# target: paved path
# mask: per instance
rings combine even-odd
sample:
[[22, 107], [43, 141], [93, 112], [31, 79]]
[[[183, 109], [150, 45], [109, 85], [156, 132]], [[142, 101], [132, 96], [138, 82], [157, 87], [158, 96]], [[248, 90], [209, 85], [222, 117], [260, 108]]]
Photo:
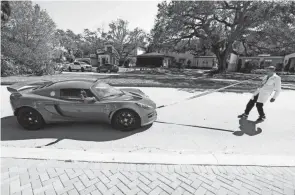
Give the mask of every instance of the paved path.
[[278, 194], [295, 195], [295, 167], [271, 167], [249, 166], [215, 166], [171, 165], [135, 164], [102, 163], [80, 162], [69, 162], [50, 160], [34, 160], [22, 159], [2, 158], [1, 167], [1, 195], [8, 195], [88, 195], [113, 194], [118, 195], [149, 194], [153, 195], [158, 194], [195, 194], [200, 195], [204, 194], [208, 195], [215, 194], [221, 195], [232, 194]]

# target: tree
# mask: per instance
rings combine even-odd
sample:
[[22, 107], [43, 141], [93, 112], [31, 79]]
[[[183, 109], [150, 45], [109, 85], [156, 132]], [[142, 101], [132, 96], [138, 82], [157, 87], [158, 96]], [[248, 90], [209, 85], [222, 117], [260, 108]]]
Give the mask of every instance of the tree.
[[1, 1], [1, 27], [7, 22], [11, 14], [11, 7], [8, 1]]
[[2, 54], [7, 57], [14, 60], [18, 63], [23, 65], [32, 70], [36, 73], [43, 69], [47, 67], [50, 62], [54, 48], [53, 47], [54, 36], [55, 28], [55, 24], [49, 16], [46, 11], [40, 9], [38, 5], [33, 6], [32, 2], [28, 1], [10, 1], [11, 10], [12, 10], [10, 18], [6, 25], [3, 27], [1, 35], [1, 44]]
[[85, 51], [86, 49], [88, 54], [92, 53], [92, 54], [96, 53], [97, 49], [99, 49], [103, 48], [104, 40], [103, 33], [100, 28], [95, 31], [91, 31], [88, 29], [84, 29], [83, 37], [85, 41], [82, 47], [83, 47]]
[[243, 41], [244, 46], [247, 50], [245, 54], [249, 54], [266, 53], [273, 55], [286, 55], [294, 52], [295, 48], [295, 2], [282, 2], [276, 5], [277, 16], [266, 22], [258, 28], [254, 30], [250, 33], [246, 35]]
[[141, 29], [137, 28], [131, 31], [128, 28], [128, 22], [121, 19], [117, 19], [119, 20], [114, 21], [109, 24], [110, 29], [106, 36], [106, 41], [113, 44], [113, 45], [118, 52], [119, 56], [119, 60], [124, 62], [125, 62], [133, 50], [139, 46], [145, 46], [146, 44], [146, 40], [147, 36], [145, 32]]
[[253, 29], [258, 29], [269, 21], [275, 18], [279, 18], [279, 14], [283, 7], [287, 7], [289, 3], [280, 4], [280, 2], [243, 1], [173, 1], [169, 3], [165, 1], [158, 5], [158, 12], [155, 25], [152, 31], [153, 41], [156, 44], [160, 47], [177, 43], [182, 40], [190, 40], [194, 38], [198, 38], [204, 41], [209, 46], [211, 50], [217, 57], [219, 65], [219, 71], [224, 71], [226, 68], [226, 62], [229, 55], [233, 50], [233, 43], [244, 39], [253, 32]]

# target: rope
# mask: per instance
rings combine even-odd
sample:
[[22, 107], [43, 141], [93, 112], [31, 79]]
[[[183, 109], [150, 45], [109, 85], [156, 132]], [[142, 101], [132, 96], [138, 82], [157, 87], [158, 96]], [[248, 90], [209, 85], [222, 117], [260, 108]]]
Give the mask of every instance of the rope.
[[165, 107], [174, 105], [182, 102], [183, 101], [189, 100], [203, 96], [216, 92], [238, 85], [242, 83], [249, 82], [247, 81], [253, 80], [262, 76], [258, 76], [247, 80], [241, 81], [227, 86], [217, 89], [208, 91], [195, 95], [189, 97], [184, 99], [184, 100], [174, 102], [169, 104], [158, 106], [157, 109], [159, 109]]

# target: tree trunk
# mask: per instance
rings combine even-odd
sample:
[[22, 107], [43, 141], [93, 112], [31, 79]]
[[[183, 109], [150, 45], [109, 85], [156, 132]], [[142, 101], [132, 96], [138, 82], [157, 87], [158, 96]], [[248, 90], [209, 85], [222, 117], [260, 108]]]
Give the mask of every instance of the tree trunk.
[[215, 53], [216, 57], [217, 57], [218, 65], [218, 71], [221, 72], [225, 71], [226, 69], [226, 55], [222, 54], [221, 54], [218, 52], [219, 53]]

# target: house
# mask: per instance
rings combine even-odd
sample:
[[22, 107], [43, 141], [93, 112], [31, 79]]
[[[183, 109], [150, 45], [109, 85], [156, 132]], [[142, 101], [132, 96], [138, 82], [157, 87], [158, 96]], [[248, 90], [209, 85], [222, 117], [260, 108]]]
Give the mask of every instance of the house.
[[97, 50], [96, 54], [90, 54], [90, 59], [91, 65], [95, 67], [106, 64], [110, 64], [119, 65], [119, 55], [115, 48], [112, 45], [108, 44], [107, 45], [106, 44], [102, 50]]
[[99, 63], [98, 65], [98, 58], [97, 54], [90, 54], [90, 64], [94, 67], [98, 67]]
[[259, 56], [251, 57], [239, 57], [238, 60], [238, 64], [240, 64], [241, 68], [243, 68], [245, 67], [245, 63], [251, 61], [256, 61], [259, 65], [260, 69], [261, 68], [269, 66], [275, 66], [280, 63], [282, 63], [284, 62], [284, 58], [283, 56], [279, 56], [261, 55], [257, 55]]
[[195, 63], [194, 61], [195, 65], [193, 65], [197, 68], [206, 68], [210, 69], [216, 66], [217, 66], [218, 62], [216, 56], [196, 56], [194, 59]]
[[139, 55], [137, 55], [136, 60], [136, 66], [141, 67], [149, 67], [153, 68], [162, 67], [167, 67], [171, 66], [173, 57], [165, 54], [153, 52], [154, 53], [146, 53]]
[[192, 67], [196, 66], [196, 63], [194, 55], [193, 55], [189, 52], [180, 53], [176, 52], [165, 52], [165, 55], [172, 56], [174, 58], [174, 62], [179, 64], [179, 65], [183, 67], [185, 66]]
[[[127, 56], [125, 60], [120, 60], [119, 65], [122, 66], [124, 65], [126, 67], [131, 67], [136, 66], [136, 60], [138, 55], [142, 55], [142, 54], [146, 53], [146, 49], [143, 47], [137, 46], [139, 47], [137, 47], [130, 52]], [[124, 55], [127, 53], [123, 54]], [[126, 52], [128, 52], [127, 50]]]
[[291, 68], [295, 68], [295, 53], [291, 53], [293, 54], [286, 55], [284, 58], [284, 62], [283, 67], [285, 68], [288, 64], [289, 66], [289, 71]]

